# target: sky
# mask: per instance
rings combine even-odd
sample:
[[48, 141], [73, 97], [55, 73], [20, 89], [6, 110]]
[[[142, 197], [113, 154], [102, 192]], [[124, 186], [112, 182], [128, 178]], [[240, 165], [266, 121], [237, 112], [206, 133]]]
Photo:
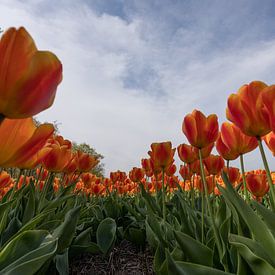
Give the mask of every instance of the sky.
[[[32, 36], [39, 50], [49, 50], [56, 54], [63, 64], [63, 80], [57, 92], [54, 104], [51, 108], [39, 114], [38, 119], [42, 122], [57, 122], [60, 132], [65, 138], [78, 143], [86, 142], [104, 156], [105, 176], [118, 169], [128, 171], [135, 166], [140, 166], [140, 159], [148, 157], [147, 153], [152, 142], [171, 141], [174, 147], [187, 141], [181, 130], [183, 117], [197, 108], [207, 115], [214, 113], [218, 115], [220, 124], [226, 120], [225, 112], [228, 96], [238, 90], [241, 86], [254, 80], [260, 80], [270, 85], [275, 83], [275, 6], [273, 0], [212, 0], [196, 1], [172, 0], [62, 0], [58, 1], [26, 0], [0, 0], [0, 27], [5, 30], [12, 26], [16, 27], [24, 26]], [[244, 156], [246, 170], [263, 168], [258, 149]], [[271, 169], [275, 171], [275, 159], [265, 146], [266, 152]], [[233, 165], [239, 166], [239, 161], [234, 161]]]

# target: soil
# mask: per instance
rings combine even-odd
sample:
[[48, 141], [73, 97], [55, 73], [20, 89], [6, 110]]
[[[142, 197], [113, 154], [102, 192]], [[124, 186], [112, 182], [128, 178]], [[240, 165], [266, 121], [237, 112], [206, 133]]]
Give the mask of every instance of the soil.
[[147, 275], [155, 274], [153, 270], [153, 258], [152, 253], [147, 247], [143, 252], [133, 244], [126, 240], [124, 240], [119, 244], [111, 251], [110, 255], [105, 258], [101, 255], [83, 254], [73, 259], [70, 263], [70, 275], [89, 275], [93, 274], [98, 275], [125, 275], [129, 274], [140, 275]]

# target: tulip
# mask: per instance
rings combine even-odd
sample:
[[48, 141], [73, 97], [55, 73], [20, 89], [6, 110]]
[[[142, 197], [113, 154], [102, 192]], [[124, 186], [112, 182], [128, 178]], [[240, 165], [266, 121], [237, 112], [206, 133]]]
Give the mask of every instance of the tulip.
[[142, 159], [141, 161], [141, 165], [144, 170], [147, 177], [149, 177], [153, 176], [153, 170], [151, 164], [151, 160], [149, 159]]
[[141, 168], [134, 167], [129, 173], [129, 178], [134, 182], [141, 182], [141, 181], [144, 177], [145, 173], [143, 169]]
[[156, 168], [160, 168], [162, 170], [166, 170], [174, 161], [173, 156], [174, 158], [175, 149], [172, 149], [172, 145], [171, 142], [164, 142], [160, 143], [152, 143], [151, 146], [152, 151], [147, 152], [150, 156], [152, 160], [154, 165]]
[[275, 85], [268, 86], [270, 87], [265, 88], [262, 95], [263, 103], [265, 106], [267, 110], [269, 117], [269, 121], [270, 127], [273, 132], [275, 132]]
[[39, 160], [38, 156], [38, 152], [44, 145], [49, 137], [53, 134], [54, 130], [53, 125], [49, 124], [43, 124], [38, 127], [36, 127], [32, 118], [28, 118], [24, 119], [5, 119], [0, 126], [0, 167], [5, 167], [34, 168], [38, 164]]
[[0, 113], [2, 117], [13, 118], [25, 118], [30, 117], [50, 107], [53, 103], [57, 87], [62, 79], [62, 65], [58, 59], [53, 53], [46, 51], [38, 51], [32, 38], [25, 28], [21, 27], [17, 31], [14, 27], [9, 29], [2, 35], [0, 42], [0, 92], [1, 96], [0, 105]]
[[82, 151], [77, 151], [77, 157], [78, 171], [81, 172], [87, 172], [91, 171], [91, 169], [95, 167], [99, 162], [99, 160], [95, 158], [96, 157], [90, 155], [86, 153], [80, 152]]
[[209, 156], [203, 160], [205, 166], [209, 174], [214, 175], [216, 175], [220, 173], [224, 166], [225, 165], [224, 162], [223, 158], [221, 156], [211, 155]]
[[185, 116], [182, 127], [182, 130], [191, 145], [200, 149], [205, 147], [215, 142], [218, 137], [218, 126], [217, 115], [213, 114], [207, 117], [201, 112], [195, 109], [192, 113]]
[[238, 168], [232, 167], [226, 168], [228, 167], [224, 167], [223, 170], [228, 176], [229, 181], [234, 185], [235, 183], [239, 181], [240, 177], [240, 172]]
[[180, 168], [179, 172], [181, 176], [183, 179], [183, 180], [187, 181], [185, 180], [191, 180], [192, 172], [191, 174], [190, 167], [186, 165], [181, 165]]
[[269, 186], [267, 181], [267, 177], [265, 173], [261, 173], [263, 174], [248, 174], [246, 177], [247, 185], [248, 189], [252, 195], [253, 194], [256, 198], [258, 200], [260, 200], [269, 190]]
[[195, 147], [192, 146], [187, 144], [180, 144], [177, 148], [178, 155], [181, 161], [185, 163], [190, 163], [194, 162], [197, 158], [196, 152], [195, 151]]
[[275, 132], [270, 132], [270, 133], [263, 137], [263, 139], [265, 142], [267, 146], [270, 150], [272, 153], [274, 157], [275, 155]]
[[[215, 184], [215, 179], [213, 175], [211, 175], [206, 177], [207, 186], [207, 190], [208, 194], [210, 194], [214, 192]], [[195, 185], [201, 193], [202, 192], [204, 191], [204, 188], [202, 180], [200, 176], [199, 176], [197, 177], [196, 177], [195, 181]]]
[[221, 127], [221, 131], [220, 136], [222, 141], [228, 149], [229, 147], [232, 152], [236, 152], [239, 155], [247, 153], [254, 150], [258, 145], [258, 140], [254, 137], [248, 136], [242, 133], [242, 131], [238, 127], [233, 124], [228, 122], [224, 122]]
[[263, 136], [267, 134], [271, 131], [269, 121], [269, 116], [267, 111], [264, 107], [263, 100], [263, 91], [267, 86], [266, 84], [260, 81], [254, 81], [249, 84], [244, 85], [238, 90], [237, 94], [231, 94], [228, 99], [227, 106], [226, 114], [228, 119], [241, 129], [243, 133], [249, 136], [259, 137]]
[[220, 134], [216, 142], [216, 148], [218, 152], [224, 159], [228, 161], [237, 159], [239, 157], [239, 153], [235, 151], [232, 150], [232, 148], [226, 146], [226, 145], [223, 141], [221, 137], [221, 135]]
[[177, 169], [176, 165], [174, 164], [173, 164], [167, 168], [166, 171], [166, 175], [170, 177], [172, 177], [175, 173]]

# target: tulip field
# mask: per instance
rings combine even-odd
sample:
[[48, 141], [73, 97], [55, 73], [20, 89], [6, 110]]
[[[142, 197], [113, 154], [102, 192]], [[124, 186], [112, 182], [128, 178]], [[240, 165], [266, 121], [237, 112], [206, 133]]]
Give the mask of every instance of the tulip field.
[[[62, 80], [62, 63], [52, 52], [38, 50], [32, 38], [24, 27], [7, 29], [0, 37], [0, 271], [0, 275], [69, 274], [72, 260], [83, 255], [100, 255], [104, 258], [108, 258], [113, 249], [125, 239], [141, 250], [148, 249], [153, 257], [152, 268], [156, 274], [201, 274], [206, 275], [238, 274], [275, 275], [275, 162], [268, 163], [266, 155], [275, 155], [275, 87], [256, 80], [244, 85], [235, 93], [228, 95], [226, 113], [227, 121], [219, 125], [216, 114], [206, 115], [197, 109], [183, 118], [182, 128], [175, 135], [185, 135], [189, 143], [174, 146], [169, 141], [154, 143], [143, 150], [149, 157], [139, 160], [140, 166], [126, 172], [118, 170], [110, 173], [109, 177], [98, 177], [90, 171], [99, 164], [99, 159], [87, 153], [72, 148], [72, 142], [55, 133], [54, 125], [48, 123], [37, 125], [32, 117], [53, 105], [58, 86]], [[259, 159], [265, 170], [246, 171], [243, 155], [257, 149]], [[239, 167], [231, 167], [231, 160], [239, 160]], [[182, 163], [179, 168], [174, 164], [177, 157]]]

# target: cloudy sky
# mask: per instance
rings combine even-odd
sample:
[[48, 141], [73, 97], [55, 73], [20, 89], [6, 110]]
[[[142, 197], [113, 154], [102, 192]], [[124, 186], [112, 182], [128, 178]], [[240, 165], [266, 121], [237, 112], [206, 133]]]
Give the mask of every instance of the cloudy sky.
[[[25, 26], [36, 42], [38, 48], [53, 51], [63, 63], [63, 82], [59, 87], [54, 105], [48, 110], [38, 115], [39, 121], [58, 122], [61, 134], [72, 141], [88, 143], [104, 156], [106, 175], [113, 170], [127, 170], [140, 165], [140, 159], [146, 156], [151, 143], [170, 140], [176, 146], [186, 141], [181, 129], [184, 116], [195, 108], [207, 114], [217, 113], [220, 123], [226, 120], [225, 113], [227, 97], [245, 83], [255, 80], [261, 80], [269, 84], [275, 83], [275, 6], [273, 0], [258, 1], [248, 0], [237, 0], [233, 1], [221, 0], [202, 1], [166, 0], [66, 0], [56, 1], [0, 0], [0, 28], [5, 29], [11, 26]], [[245, 156], [247, 170], [262, 167], [258, 150]], [[266, 149], [271, 167], [275, 170], [275, 160]]]

